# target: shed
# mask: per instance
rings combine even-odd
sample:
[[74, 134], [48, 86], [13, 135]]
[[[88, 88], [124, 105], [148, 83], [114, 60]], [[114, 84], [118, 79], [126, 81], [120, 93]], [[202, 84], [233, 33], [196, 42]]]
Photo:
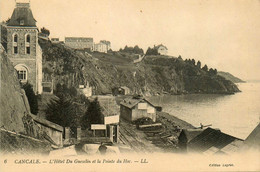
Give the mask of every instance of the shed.
[[148, 101], [144, 98], [138, 97], [134, 97], [132, 98], [128, 98], [123, 100], [120, 104], [120, 117], [121, 117], [131, 122], [144, 117], [148, 117], [152, 119], [155, 123], [156, 119], [156, 110], [155, 106]]
[[42, 133], [43, 131], [44, 135], [44, 138], [53, 144], [59, 146], [63, 146], [63, 138], [62, 140], [63, 132], [63, 127], [59, 125], [54, 123], [47, 120], [34, 115], [30, 115], [34, 121], [38, 126]]
[[127, 95], [131, 94], [130, 88], [126, 87], [127, 86], [123, 86], [118, 89], [122, 89], [121, 90], [122, 95]]
[[183, 151], [186, 151], [187, 147], [187, 144], [194, 138], [205, 130], [206, 129], [182, 129], [182, 130], [178, 138], [178, 144], [179, 148]]

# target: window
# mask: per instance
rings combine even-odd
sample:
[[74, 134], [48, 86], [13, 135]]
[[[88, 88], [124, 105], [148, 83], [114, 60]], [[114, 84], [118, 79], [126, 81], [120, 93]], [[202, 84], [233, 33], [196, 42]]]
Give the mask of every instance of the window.
[[19, 35], [15, 34], [13, 36], [13, 53], [16, 54], [18, 53], [18, 36]]
[[27, 75], [27, 71], [25, 70], [19, 70], [18, 72], [17, 70], [18, 78], [19, 80], [23, 81], [27, 80], [27, 76], [25, 75]]
[[27, 35], [26, 38], [26, 42], [29, 43], [30, 43], [30, 35]]
[[27, 34], [25, 36], [25, 54], [30, 54], [30, 36], [31, 35]]
[[14, 42], [18, 43], [16, 42], [18, 42], [18, 37], [16, 33], [14, 36]]
[[30, 54], [30, 47], [26, 47], [26, 54]]
[[14, 54], [17, 54], [18, 52], [18, 47], [16, 46], [14, 46]]
[[24, 20], [20, 20], [20, 25], [24, 25]]
[[17, 72], [18, 78], [21, 82], [26, 82], [28, 77], [27, 74], [28, 76], [28, 68], [22, 64], [19, 64], [15, 66], [15, 68]]

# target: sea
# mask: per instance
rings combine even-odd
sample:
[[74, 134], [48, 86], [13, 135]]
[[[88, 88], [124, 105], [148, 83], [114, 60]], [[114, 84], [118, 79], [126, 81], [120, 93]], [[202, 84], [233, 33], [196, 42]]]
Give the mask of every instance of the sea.
[[237, 84], [241, 92], [230, 95], [208, 94], [201, 94], [179, 95], [170, 95], [158, 96], [146, 97], [150, 102], [154, 104], [162, 107], [164, 112], [166, 112], [183, 120], [191, 124], [196, 127], [200, 127], [200, 123], [203, 125], [211, 125], [212, 128], [218, 128], [223, 132], [228, 134], [242, 139], [246, 139], [247, 137], [258, 124], [260, 120], [260, 82], [248, 82], [246, 83], [241, 83]]

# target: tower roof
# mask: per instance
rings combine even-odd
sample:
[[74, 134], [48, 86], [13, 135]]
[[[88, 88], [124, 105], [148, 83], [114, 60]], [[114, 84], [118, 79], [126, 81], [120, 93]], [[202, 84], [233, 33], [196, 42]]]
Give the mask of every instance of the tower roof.
[[32, 27], [36, 27], [36, 21], [33, 16], [32, 12], [30, 8], [30, 4], [28, 3], [16, 3], [16, 7], [13, 12], [10, 20], [7, 25], [10, 26], [23, 26]]

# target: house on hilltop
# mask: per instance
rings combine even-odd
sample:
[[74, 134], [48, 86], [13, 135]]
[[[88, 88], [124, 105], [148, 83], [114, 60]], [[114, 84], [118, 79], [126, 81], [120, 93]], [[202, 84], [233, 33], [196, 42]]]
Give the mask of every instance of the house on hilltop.
[[158, 54], [163, 55], [167, 55], [168, 54], [168, 50], [167, 47], [161, 44], [154, 47], [154, 49], [156, 49], [158, 53]]
[[107, 45], [104, 43], [101, 42], [94, 44], [94, 49], [93, 50], [97, 52], [107, 53], [108, 49], [107, 50]]
[[107, 51], [111, 49], [111, 42], [106, 40], [101, 40], [100, 43], [102, 43], [106, 44], [107, 48]]
[[155, 106], [148, 101], [144, 98], [140, 97], [134, 97], [132, 98], [128, 98], [123, 100], [120, 104], [120, 117], [121, 117], [131, 122], [144, 117], [148, 117], [152, 119], [155, 123], [156, 119], [156, 110]]
[[93, 43], [93, 38], [81, 37], [65, 37], [65, 45], [72, 48], [77, 49], [90, 49], [88, 50], [93, 51], [94, 41]]
[[98, 52], [107, 53], [109, 49], [110, 50], [111, 49], [111, 45], [110, 41], [102, 40], [98, 43], [94, 44], [94, 49], [93, 50]]

